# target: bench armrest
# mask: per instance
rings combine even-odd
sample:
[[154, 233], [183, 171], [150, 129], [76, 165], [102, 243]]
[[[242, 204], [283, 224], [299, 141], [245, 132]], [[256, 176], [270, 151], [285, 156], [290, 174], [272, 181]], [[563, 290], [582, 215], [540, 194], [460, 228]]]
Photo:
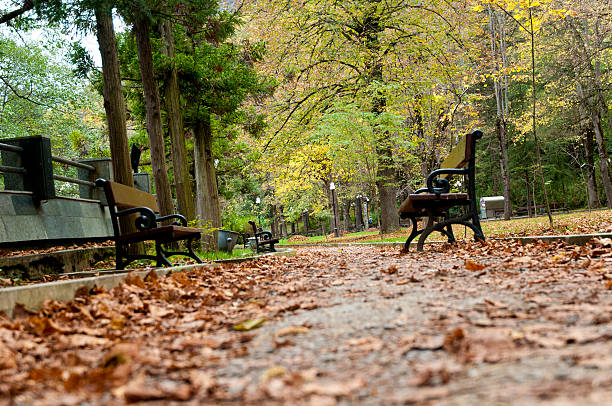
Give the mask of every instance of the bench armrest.
[[438, 169], [433, 171], [428, 175], [426, 183], [427, 185], [427, 189], [419, 189], [419, 191], [426, 191], [437, 195], [450, 192], [450, 183], [447, 179], [443, 178], [439, 178], [440, 175], [447, 174], [467, 174], [468, 170], [464, 168], [462, 169], [450, 168], [446, 169]]
[[260, 238], [260, 240], [268, 240], [272, 239], [272, 235], [271, 232], [267, 231], [261, 231], [263, 232], [258, 232], [256, 233], [256, 237]]
[[172, 219], [177, 219], [180, 221], [176, 221], [171, 224], [176, 225], [181, 225], [186, 227], [187, 226], [187, 222], [186, 218], [182, 215], [178, 214], [167, 215], [169, 216], [158, 217], [156, 218], [156, 222], [160, 222]]
[[146, 230], [151, 229], [156, 227], [156, 216], [154, 212], [150, 208], [146, 207], [135, 207], [116, 212], [116, 217], [137, 213], [141, 214], [135, 220], [135, 224], [138, 230]]

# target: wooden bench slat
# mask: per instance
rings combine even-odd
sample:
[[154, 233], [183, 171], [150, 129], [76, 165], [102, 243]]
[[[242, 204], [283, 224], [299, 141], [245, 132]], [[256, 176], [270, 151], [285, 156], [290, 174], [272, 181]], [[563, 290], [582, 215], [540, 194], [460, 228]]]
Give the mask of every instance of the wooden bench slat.
[[445, 169], [454, 168], [461, 168], [465, 166], [469, 161], [469, 154], [467, 146], [468, 136], [464, 136], [455, 147], [451, 150], [449, 154], [443, 161], [439, 167]]
[[118, 238], [125, 242], [129, 241], [134, 242], [152, 240], [150, 239], [163, 240], [174, 240], [191, 235], [198, 235], [202, 232], [199, 229], [179, 226], [170, 225], [168, 226], [163, 226], [147, 230], [122, 235]]
[[121, 184], [112, 181], [108, 181], [114, 204], [121, 210], [129, 208], [142, 207], [147, 207], [159, 214], [159, 209], [156, 197], [153, 195], [137, 189]]

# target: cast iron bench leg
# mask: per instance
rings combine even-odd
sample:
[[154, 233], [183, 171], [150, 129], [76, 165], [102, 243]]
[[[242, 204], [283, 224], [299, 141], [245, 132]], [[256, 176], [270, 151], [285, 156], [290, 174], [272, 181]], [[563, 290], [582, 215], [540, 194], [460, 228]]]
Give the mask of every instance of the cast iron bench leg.
[[431, 233], [434, 229], [434, 225], [435, 221], [434, 216], [433, 214], [428, 214], [427, 219], [428, 217], [427, 223], [424, 229], [423, 229], [418, 241], [417, 247], [417, 251], [421, 252], [425, 250], [424, 249], [423, 246], [426, 239]]
[[159, 267], [167, 266], [171, 266], [171, 264], [165, 256], [164, 251], [160, 242], [159, 241], [155, 241], [156, 253], [156, 260], [157, 262], [156, 266]]
[[410, 221], [411, 220], [413, 227], [410, 235], [407, 239], [404, 245], [404, 249], [405, 251], [409, 251], [410, 245], [413, 239], [423, 232], [423, 230], [418, 230], [417, 227], [417, 220], [415, 216], [409, 216]]

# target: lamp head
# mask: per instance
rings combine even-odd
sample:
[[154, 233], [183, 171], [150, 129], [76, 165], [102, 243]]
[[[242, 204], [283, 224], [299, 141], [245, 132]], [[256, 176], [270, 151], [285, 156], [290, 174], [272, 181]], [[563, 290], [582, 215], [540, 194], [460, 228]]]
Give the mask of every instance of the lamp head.
[[330, 190], [333, 190], [331, 191], [335, 190], [335, 186], [334, 182], [331, 182], [330, 185]]
[[260, 204], [261, 202], [261, 201], [260, 197], [257, 197], [255, 202], [257, 203], [255, 204]]

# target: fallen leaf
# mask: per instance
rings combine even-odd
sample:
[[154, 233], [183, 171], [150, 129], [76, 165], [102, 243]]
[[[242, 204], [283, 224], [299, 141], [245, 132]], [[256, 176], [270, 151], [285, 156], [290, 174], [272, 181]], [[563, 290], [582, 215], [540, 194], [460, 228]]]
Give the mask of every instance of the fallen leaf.
[[266, 319], [262, 317], [263, 318], [250, 319], [234, 325], [233, 329], [237, 331], [247, 331], [260, 327], [264, 323]]
[[262, 374], [261, 379], [262, 382], [265, 382], [273, 378], [279, 377], [284, 375], [288, 372], [286, 368], [282, 366], [274, 366], [269, 368]]
[[335, 382], [314, 382], [305, 384], [302, 389], [306, 393], [327, 396], [347, 396], [357, 390], [366, 386], [366, 381], [362, 378], [355, 378], [347, 381]]
[[290, 326], [285, 328], [284, 328], [276, 332], [275, 336], [278, 338], [278, 337], [282, 337], [288, 335], [292, 335], [305, 334], [309, 332], [309, 328], [302, 326]]
[[16, 368], [17, 366], [15, 359], [14, 353], [0, 340], [0, 370]]
[[482, 270], [487, 267], [486, 266], [475, 262], [470, 260], [466, 260], [465, 263], [465, 267], [467, 270], [474, 271], [478, 271]]

